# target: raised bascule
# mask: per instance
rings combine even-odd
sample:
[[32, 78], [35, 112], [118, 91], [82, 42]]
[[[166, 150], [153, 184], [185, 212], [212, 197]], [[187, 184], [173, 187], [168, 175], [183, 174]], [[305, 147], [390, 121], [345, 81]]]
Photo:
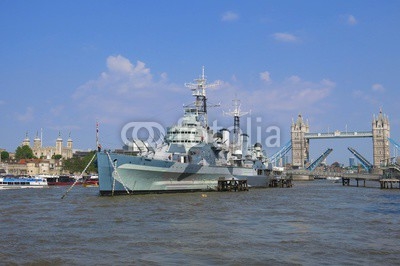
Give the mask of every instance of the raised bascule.
[[325, 133], [311, 133], [309, 129], [309, 125], [308, 121], [304, 121], [303, 117], [299, 114], [296, 121], [292, 120], [291, 131], [291, 139], [282, 149], [272, 156], [270, 158], [270, 162], [275, 163], [291, 149], [292, 151], [292, 166], [296, 169], [307, 169], [312, 171], [322, 160], [328, 156], [332, 149], [329, 149], [314, 162], [310, 162], [309, 154], [310, 148], [310, 139], [322, 139], [357, 138], [372, 138], [373, 156], [373, 163], [369, 163], [364, 157], [351, 147], [348, 148], [360, 162], [365, 169], [370, 172], [381, 168], [381, 166], [388, 164], [390, 159], [390, 148], [389, 144], [390, 138], [390, 125], [388, 116], [382, 113], [381, 109], [377, 116], [373, 115], [372, 127], [372, 131], [361, 131], [345, 132], [337, 131]]
[[[295, 122], [292, 122], [291, 131], [292, 153], [292, 165], [296, 168], [304, 168], [307, 162], [309, 162], [309, 146], [310, 139], [346, 138], [372, 138], [373, 150], [373, 168], [379, 168], [381, 165], [386, 163], [390, 158], [390, 149], [389, 145], [390, 129], [390, 125], [388, 116], [382, 113], [382, 109], [377, 116], [373, 115], [372, 127], [372, 131], [364, 131], [344, 132], [338, 131], [327, 133], [310, 133], [308, 121], [304, 121], [300, 114]], [[356, 154], [353, 154], [359, 159]]]

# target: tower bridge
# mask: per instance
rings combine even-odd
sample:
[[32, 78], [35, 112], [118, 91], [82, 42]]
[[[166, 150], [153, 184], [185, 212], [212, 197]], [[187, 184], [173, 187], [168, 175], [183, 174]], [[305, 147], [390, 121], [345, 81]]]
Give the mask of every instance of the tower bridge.
[[[390, 125], [388, 117], [380, 111], [377, 116], [373, 115], [372, 127], [371, 131], [362, 131], [346, 132], [337, 131], [325, 133], [310, 133], [308, 121], [304, 121], [302, 116], [298, 115], [296, 122], [292, 120], [291, 131], [292, 164], [294, 168], [304, 168], [306, 163], [309, 162], [310, 139], [348, 138], [372, 138], [373, 158], [373, 169], [379, 169], [382, 163], [390, 160], [390, 149], [389, 145], [390, 131]], [[285, 151], [288, 151], [287, 146]]]

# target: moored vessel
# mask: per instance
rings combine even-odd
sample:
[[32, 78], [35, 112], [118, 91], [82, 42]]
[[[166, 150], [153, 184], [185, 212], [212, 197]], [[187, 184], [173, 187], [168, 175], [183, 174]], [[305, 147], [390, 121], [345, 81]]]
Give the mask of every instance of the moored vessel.
[[128, 144], [141, 151], [136, 155], [123, 154], [107, 151], [97, 151], [97, 160], [99, 179], [99, 190], [101, 195], [141, 193], [181, 192], [194, 191], [217, 190], [218, 180], [224, 179], [229, 180], [247, 180], [248, 187], [268, 187], [271, 170], [266, 167], [261, 144], [257, 143], [251, 146], [247, 146], [247, 134], [239, 134], [239, 105], [235, 105], [233, 138], [231, 142], [229, 130], [221, 130], [217, 132], [213, 132], [208, 125], [206, 88], [217, 86], [217, 84], [207, 84], [203, 67], [202, 76], [193, 83], [184, 84], [190, 88], [195, 99], [192, 104], [184, 106], [184, 113], [180, 123], [168, 128], [162, 145], [152, 149], [148, 144], [138, 140], [134, 140]]
[[98, 187], [99, 185], [99, 179], [97, 175], [93, 175], [91, 176], [86, 178], [85, 177], [83, 183], [81, 184], [85, 187]]
[[58, 176], [46, 176], [46, 180], [47, 180], [49, 186], [61, 186], [72, 185], [72, 184], [79, 185], [83, 183], [79, 181], [75, 183], [76, 179], [75, 177], [66, 175], [62, 175]]
[[6, 176], [4, 177], [0, 177], [0, 189], [10, 189], [31, 188], [41, 188], [48, 187], [48, 184], [46, 179], [41, 177], [10, 177]]

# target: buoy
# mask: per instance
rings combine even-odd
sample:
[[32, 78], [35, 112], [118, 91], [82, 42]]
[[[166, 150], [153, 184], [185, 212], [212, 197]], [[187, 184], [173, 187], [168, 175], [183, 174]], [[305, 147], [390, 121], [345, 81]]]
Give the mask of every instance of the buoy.
[[203, 194], [201, 195], [203, 198], [207, 197], [207, 194]]

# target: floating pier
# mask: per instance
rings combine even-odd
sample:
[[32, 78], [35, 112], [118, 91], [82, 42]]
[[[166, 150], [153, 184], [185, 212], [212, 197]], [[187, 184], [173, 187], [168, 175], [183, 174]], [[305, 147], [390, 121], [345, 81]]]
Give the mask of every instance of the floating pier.
[[229, 180], [221, 179], [219, 180], [218, 181], [218, 185], [217, 190], [220, 191], [248, 191], [248, 185], [247, 180], [234, 180], [236, 179]]

